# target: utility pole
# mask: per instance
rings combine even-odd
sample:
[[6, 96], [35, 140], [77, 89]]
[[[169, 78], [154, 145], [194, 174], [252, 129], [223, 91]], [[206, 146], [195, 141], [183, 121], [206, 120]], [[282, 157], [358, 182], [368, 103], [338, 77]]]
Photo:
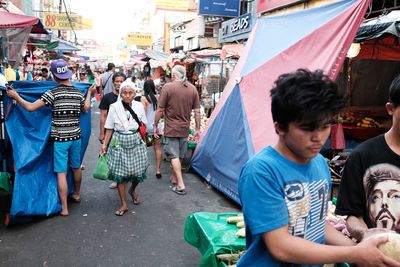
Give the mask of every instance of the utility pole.
[[[59, 0], [59, 14], [63, 13], [62, 12], [62, 0]], [[58, 30], [58, 37], [61, 38], [61, 30]]]

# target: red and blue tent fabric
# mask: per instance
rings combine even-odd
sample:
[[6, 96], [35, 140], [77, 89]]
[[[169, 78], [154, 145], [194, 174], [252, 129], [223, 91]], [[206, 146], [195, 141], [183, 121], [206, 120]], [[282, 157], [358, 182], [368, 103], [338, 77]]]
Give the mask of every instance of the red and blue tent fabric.
[[363, 19], [370, 0], [344, 0], [318, 7], [283, 15], [260, 18], [253, 29], [242, 55], [209, 121], [207, 126], [200, 139], [192, 160], [192, 167], [207, 181], [239, 204], [237, 184], [241, 169], [245, 162], [256, 153], [266, 146], [275, 144], [278, 138], [275, 133], [270, 108], [270, 101], [269, 92], [278, 76], [284, 73], [291, 72], [301, 68], [312, 70], [321, 69], [333, 79], [337, 77], [349, 48]]
[[[51, 119], [51, 109], [48, 107], [41, 108], [34, 112], [30, 112], [26, 110], [19, 105], [15, 105], [10, 102], [7, 96], [5, 102], [6, 111], [5, 122], [7, 133], [12, 145], [12, 154], [16, 168], [13, 189], [11, 212], [10, 213], [13, 222], [21, 221], [33, 215], [49, 216], [60, 212], [61, 206], [58, 196], [57, 185], [57, 175], [53, 172], [52, 161], [52, 145], [50, 141]], [[11, 83], [12, 85], [24, 99], [30, 102], [36, 101], [43, 93], [57, 85], [54, 81], [29, 82], [25, 81]], [[91, 112], [86, 113], [82, 112], [80, 121], [82, 133], [81, 136], [82, 143], [81, 152], [82, 159], [87, 147], [91, 131]], [[73, 85], [81, 90], [85, 96], [90, 85], [87, 83], [75, 83], [74, 81]], [[68, 170], [68, 185], [69, 193], [72, 193], [74, 187], [73, 183], [72, 170]]]

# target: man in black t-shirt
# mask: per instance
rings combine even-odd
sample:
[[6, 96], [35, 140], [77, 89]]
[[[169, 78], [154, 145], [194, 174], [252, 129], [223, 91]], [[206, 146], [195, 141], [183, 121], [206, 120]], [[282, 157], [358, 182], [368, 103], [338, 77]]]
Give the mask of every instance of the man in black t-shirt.
[[341, 215], [348, 215], [347, 226], [349, 233], [358, 240], [362, 240], [363, 238], [380, 232], [393, 231], [400, 233], [400, 75], [392, 83], [390, 87], [389, 101], [386, 105], [387, 113], [392, 116], [392, 126], [390, 130], [384, 134], [366, 141], [358, 146], [351, 154], [347, 160], [341, 182], [336, 209], [336, 214]]
[[114, 90], [108, 94], [104, 95], [99, 105], [99, 108], [101, 112], [100, 122], [100, 126], [99, 139], [100, 143], [103, 143], [105, 135], [105, 131], [104, 126], [108, 113], [110, 105], [116, 102], [118, 98], [119, 92], [120, 84], [126, 80], [126, 78], [125, 74], [121, 72], [118, 72], [113, 75], [112, 80], [114, 86]]

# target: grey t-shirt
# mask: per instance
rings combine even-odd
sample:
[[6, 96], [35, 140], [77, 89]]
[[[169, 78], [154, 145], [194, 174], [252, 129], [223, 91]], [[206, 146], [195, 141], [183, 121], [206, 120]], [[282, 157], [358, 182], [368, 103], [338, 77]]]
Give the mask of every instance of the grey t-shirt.
[[112, 75], [115, 74], [111, 71], [108, 71], [103, 74], [101, 78], [101, 85], [102, 85], [104, 89], [103, 91], [103, 95], [105, 95], [111, 92], [113, 92], [114, 88], [113, 82], [112, 79]]

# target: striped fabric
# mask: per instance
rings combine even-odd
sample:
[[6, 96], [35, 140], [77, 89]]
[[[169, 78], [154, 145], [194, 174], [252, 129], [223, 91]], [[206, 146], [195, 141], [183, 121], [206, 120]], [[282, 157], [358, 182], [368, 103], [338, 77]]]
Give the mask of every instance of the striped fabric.
[[41, 96], [41, 100], [48, 106], [52, 108], [52, 117], [51, 138], [55, 141], [70, 141], [79, 139], [81, 134], [80, 123], [80, 114], [86, 100], [80, 90], [72, 86], [60, 85], [48, 91]]
[[134, 180], [139, 180], [141, 183], [146, 177], [146, 171], [149, 164], [147, 157], [147, 149], [145, 144], [137, 131], [123, 133], [115, 131], [110, 142], [108, 150], [108, 164], [110, 172], [110, 179], [116, 182], [130, 182]]

